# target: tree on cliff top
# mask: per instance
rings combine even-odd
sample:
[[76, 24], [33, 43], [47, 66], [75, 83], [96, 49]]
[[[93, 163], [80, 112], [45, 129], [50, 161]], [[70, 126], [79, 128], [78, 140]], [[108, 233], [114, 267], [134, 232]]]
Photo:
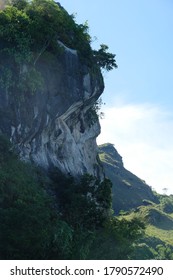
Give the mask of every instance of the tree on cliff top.
[[[76, 23], [73, 15], [69, 15], [65, 9], [53, 0], [9, 0], [5, 1], [1, 1], [1, 7], [4, 9], [0, 11], [0, 38], [2, 42], [0, 46], [0, 52], [5, 51], [8, 53], [13, 51], [14, 56], [14, 49], [17, 50], [17, 55], [20, 57], [30, 51], [35, 54], [35, 63], [45, 51], [57, 52], [57, 41], [60, 40], [67, 46], [78, 51], [80, 57], [87, 65], [91, 67], [96, 64], [99, 67], [107, 70], [107, 71], [111, 70], [115, 67], [117, 67], [114, 54], [108, 53], [108, 47], [105, 45], [101, 45], [101, 48], [97, 51], [92, 49], [90, 44], [91, 42], [91, 38], [88, 31], [88, 25], [84, 24], [78, 24]], [[25, 61], [27, 57], [23, 57]], [[22, 48], [23, 44], [24, 51]]]
[[100, 68], [102, 68], [108, 71], [113, 70], [111, 69], [116, 68], [118, 67], [116, 63], [115, 56], [115, 54], [109, 53], [108, 50], [108, 46], [104, 44], [101, 44], [100, 47], [101, 48], [97, 51], [93, 51], [93, 54], [96, 60], [96, 62]]

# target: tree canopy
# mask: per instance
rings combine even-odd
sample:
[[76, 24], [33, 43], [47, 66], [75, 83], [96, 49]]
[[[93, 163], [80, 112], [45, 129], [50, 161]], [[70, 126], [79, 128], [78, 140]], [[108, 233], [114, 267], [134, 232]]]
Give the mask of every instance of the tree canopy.
[[89, 34], [88, 23], [81, 24], [77, 24], [73, 15], [69, 15], [65, 9], [59, 4], [52, 0], [10, 0], [6, 1], [7, 5], [0, 11], [0, 37], [1, 41], [0, 46], [1, 53], [12, 56], [14, 56], [14, 61], [19, 64], [23, 62], [36, 62], [41, 55], [47, 50], [57, 53], [58, 39], [71, 48], [76, 49], [83, 60], [91, 66], [91, 65], [96, 63], [100, 68], [104, 68], [108, 71], [117, 66], [115, 60], [115, 55], [108, 52], [108, 47], [105, 45], [101, 45], [101, 48], [97, 51], [91, 49], [91, 38]]

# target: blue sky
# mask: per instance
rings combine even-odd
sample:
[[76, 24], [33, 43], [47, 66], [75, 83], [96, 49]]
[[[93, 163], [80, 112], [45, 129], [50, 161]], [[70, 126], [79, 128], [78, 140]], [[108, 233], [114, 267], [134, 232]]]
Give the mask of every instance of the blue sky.
[[125, 167], [147, 182], [150, 185], [159, 192], [164, 188], [169, 188], [169, 193], [173, 193], [173, 166], [172, 162], [173, 156], [173, 69], [173, 0], [110, 0], [106, 1], [100, 0], [89, 0], [85, 1], [77, 0], [60, 0], [60, 2], [70, 14], [76, 13], [76, 21], [83, 24], [87, 19], [90, 29], [90, 35], [94, 38], [95, 35], [98, 39], [93, 43], [93, 47], [97, 48], [100, 44], [104, 43], [108, 45], [111, 52], [116, 54], [116, 60], [119, 68], [104, 74], [105, 84], [105, 90], [102, 98], [106, 105], [101, 109], [105, 112], [105, 117], [101, 122], [102, 131], [98, 139], [98, 144], [109, 142], [113, 143], [123, 158]]

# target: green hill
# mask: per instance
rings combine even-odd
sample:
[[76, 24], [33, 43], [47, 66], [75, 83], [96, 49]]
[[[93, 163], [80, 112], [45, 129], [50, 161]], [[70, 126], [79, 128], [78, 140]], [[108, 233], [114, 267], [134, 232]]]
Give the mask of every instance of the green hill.
[[106, 176], [112, 181], [113, 187], [112, 192], [113, 190], [113, 208], [115, 213], [118, 214], [121, 210], [126, 211], [147, 203], [147, 201], [158, 203], [158, 199], [153, 193], [151, 187], [146, 184], [145, 182], [129, 171], [125, 169], [123, 163], [122, 158], [112, 144], [108, 143], [99, 146], [99, 157], [102, 162]]
[[113, 182], [113, 208], [116, 215], [120, 220], [124, 220], [130, 221], [136, 218], [145, 223], [145, 233], [138, 241], [136, 245], [134, 245], [134, 251], [130, 259], [173, 259], [173, 196], [160, 195], [152, 191], [152, 189], [145, 182], [124, 168], [121, 156], [118, 153], [112, 144], [108, 143], [103, 145], [99, 146], [99, 155], [103, 165], [106, 176]]
[[[138, 218], [142, 221], [144, 221], [146, 227], [145, 232], [145, 236], [139, 240], [134, 253], [134, 258], [139, 259], [154, 259], [173, 259], [173, 213], [167, 213], [160, 209], [164, 206], [162, 200], [163, 196], [160, 196], [160, 203], [156, 205], [156, 204], [145, 206], [140, 206], [134, 211], [122, 217], [128, 220]], [[172, 200], [172, 206], [173, 204], [173, 199], [167, 196], [167, 200]]]

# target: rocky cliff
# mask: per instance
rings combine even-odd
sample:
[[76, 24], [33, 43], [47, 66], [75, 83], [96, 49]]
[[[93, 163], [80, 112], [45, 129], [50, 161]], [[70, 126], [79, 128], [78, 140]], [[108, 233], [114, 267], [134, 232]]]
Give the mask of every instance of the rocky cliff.
[[[44, 79], [44, 88], [37, 90], [33, 95], [29, 92], [24, 94], [21, 92], [10, 94], [2, 88], [0, 90], [0, 132], [6, 134], [15, 145], [22, 159], [33, 162], [47, 169], [52, 166], [56, 167], [63, 172], [71, 174], [75, 176], [86, 172], [97, 176], [101, 176], [101, 171], [97, 157], [97, 153], [96, 138], [100, 132], [100, 125], [98, 120], [91, 121], [89, 115], [90, 109], [103, 91], [104, 86], [102, 76], [100, 71], [93, 73], [85, 64], [80, 61], [77, 51], [66, 47], [62, 42], [57, 43], [62, 47], [63, 51], [60, 56], [53, 56], [49, 53], [44, 53], [37, 64], [37, 69], [41, 74]], [[27, 64], [23, 66], [23, 71], [28, 71]]]
[[137, 207], [141, 205], [150, 204], [150, 200], [152, 202], [158, 203], [158, 199], [153, 193], [151, 187], [147, 185], [144, 181], [126, 169], [124, 167], [123, 163], [122, 158], [112, 144], [108, 143], [99, 146], [99, 155], [101, 160], [107, 177], [112, 181], [113, 185], [113, 190], [112, 188], [113, 196], [113, 208], [116, 214], [121, 210], [126, 211]]

